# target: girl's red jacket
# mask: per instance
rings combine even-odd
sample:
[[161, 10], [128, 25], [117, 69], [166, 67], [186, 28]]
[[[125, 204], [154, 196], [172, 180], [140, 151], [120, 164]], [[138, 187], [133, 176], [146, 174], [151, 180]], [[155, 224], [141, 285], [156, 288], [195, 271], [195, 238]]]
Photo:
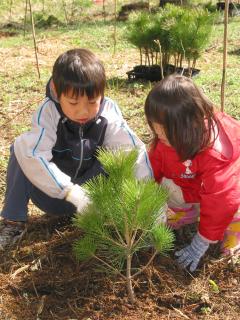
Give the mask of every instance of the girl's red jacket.
[[199, 233], [204, 237], [212, 241], [221, 240], [225, 230], [232, 220], [240, 205], [240, 123], [224, 113], [216, 113], [216, 116], [219, 121], [219, 134], [213, 146], [199, 153], [192, 159], [181, 162], [175, 150], [171, 147], [166, 145], [159, 140], [155, 148], [149, 150], [149, 156], [155, 179], [160, 184], [162, 177], [170, 179], [182, 189], [184, 199], [188, 203], [200, 203], [200, 214]]

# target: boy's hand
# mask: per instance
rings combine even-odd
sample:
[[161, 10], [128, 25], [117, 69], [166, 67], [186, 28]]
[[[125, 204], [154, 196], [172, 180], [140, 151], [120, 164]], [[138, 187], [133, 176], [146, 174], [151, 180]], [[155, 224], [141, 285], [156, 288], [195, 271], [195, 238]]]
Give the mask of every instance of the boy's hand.
[[84, 189], [79, 186], [80, 185], [75, 184], [70, 190], [67, 195], [66, 198], [66, 200], [70, 202], [77, 207], [77, 212], [81, 212], [90, 204], [90, 200]]
[[188, 268], [191, 272], [195, 271], [201, 258], [205, 253], [207, 250], [209, 246], [209, 242], [201, 237], [197, 232], [196, 234], [193, 238], [191, 244], [179, 251], [175, 252], [175, 254], [178, 258], [177, 260], [181, 267], [184, 268], [190, 267]]

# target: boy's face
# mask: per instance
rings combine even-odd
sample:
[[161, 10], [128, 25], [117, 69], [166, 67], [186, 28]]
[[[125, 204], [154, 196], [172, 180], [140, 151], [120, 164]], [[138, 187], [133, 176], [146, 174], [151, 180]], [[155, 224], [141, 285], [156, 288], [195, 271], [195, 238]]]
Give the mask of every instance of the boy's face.
[[62, 110], [66, 117], [75, 122], [77, 122], [80, 124], [84, 124], [89, 121], [95, 118], [99, 110], [101, 101], [101, 95], [95, 97], [91, 99], [90, 100], [86, 94], [82, 95], [84, 96], [79, 95], [78, 97], [74, 96], [73, 97], [73, 93], [71, 90], [65, 94], [64, 93], [60, 96], [59, 100]]

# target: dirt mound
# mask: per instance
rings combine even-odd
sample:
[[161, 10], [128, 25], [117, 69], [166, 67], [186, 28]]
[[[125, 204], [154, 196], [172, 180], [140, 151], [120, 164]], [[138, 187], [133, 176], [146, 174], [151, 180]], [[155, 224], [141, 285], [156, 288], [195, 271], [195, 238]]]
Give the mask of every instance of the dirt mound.
[[[72, 243], [81, 236], [81, 232], [73, 227], [68, 219], [50, 221], [45, 217], [35, 217], [30, 220], [27, 235], [18, 246], [1, 255], [0, 274], [0, 287], [1, 291], [0, 310], [1, 319], [31, 320], [36, 319], [58, 319], [125, 320], [149, 319], [153, 320], [166, 319], [205, 319], [206, 315], [208, 319], [237, 319], [240, 311], [240, 278], [238, 266], [232, 268], [227, 261], [218, 259], [218, 249], [212, 250], [206, 258], [200, 272], [193, 275], [186, 273], [179, 269], [173, 257], [158, 256], [153, 263], [134, 283], [137, 300], [136, 306], [129, 305], [125, 284], [121, 278], [115, 275], [106, 275], [100, 264], [95, 261], [90, 261], [86, 263], [78, 263], [72, 253]], [[144, 264], [150, 252], [146, 252], [137, 258], [139, 265]], [[180, 238], [187, 240], [192, 236], [192, 230], [185, 229]]]

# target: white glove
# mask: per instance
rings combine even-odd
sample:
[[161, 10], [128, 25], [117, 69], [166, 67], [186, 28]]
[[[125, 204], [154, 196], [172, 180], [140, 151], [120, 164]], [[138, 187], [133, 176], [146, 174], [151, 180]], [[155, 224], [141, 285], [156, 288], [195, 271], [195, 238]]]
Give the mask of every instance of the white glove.
[[158, 212], [158, 217], [157, 215], [156, 223], [157, 225], [162, 224], [166, 224], [167, 220], [167, 213], [168, 207], [166, 203]]
[[89, 205], [91, 201], [90, 201], [89, 197], [84, 189], [79, 186], [79, 185], [76, 184], [71, 188], [66, 197], [66, 200], [70, 202], [74, 205], [76, 206], [77, 212], [81, 212]]

